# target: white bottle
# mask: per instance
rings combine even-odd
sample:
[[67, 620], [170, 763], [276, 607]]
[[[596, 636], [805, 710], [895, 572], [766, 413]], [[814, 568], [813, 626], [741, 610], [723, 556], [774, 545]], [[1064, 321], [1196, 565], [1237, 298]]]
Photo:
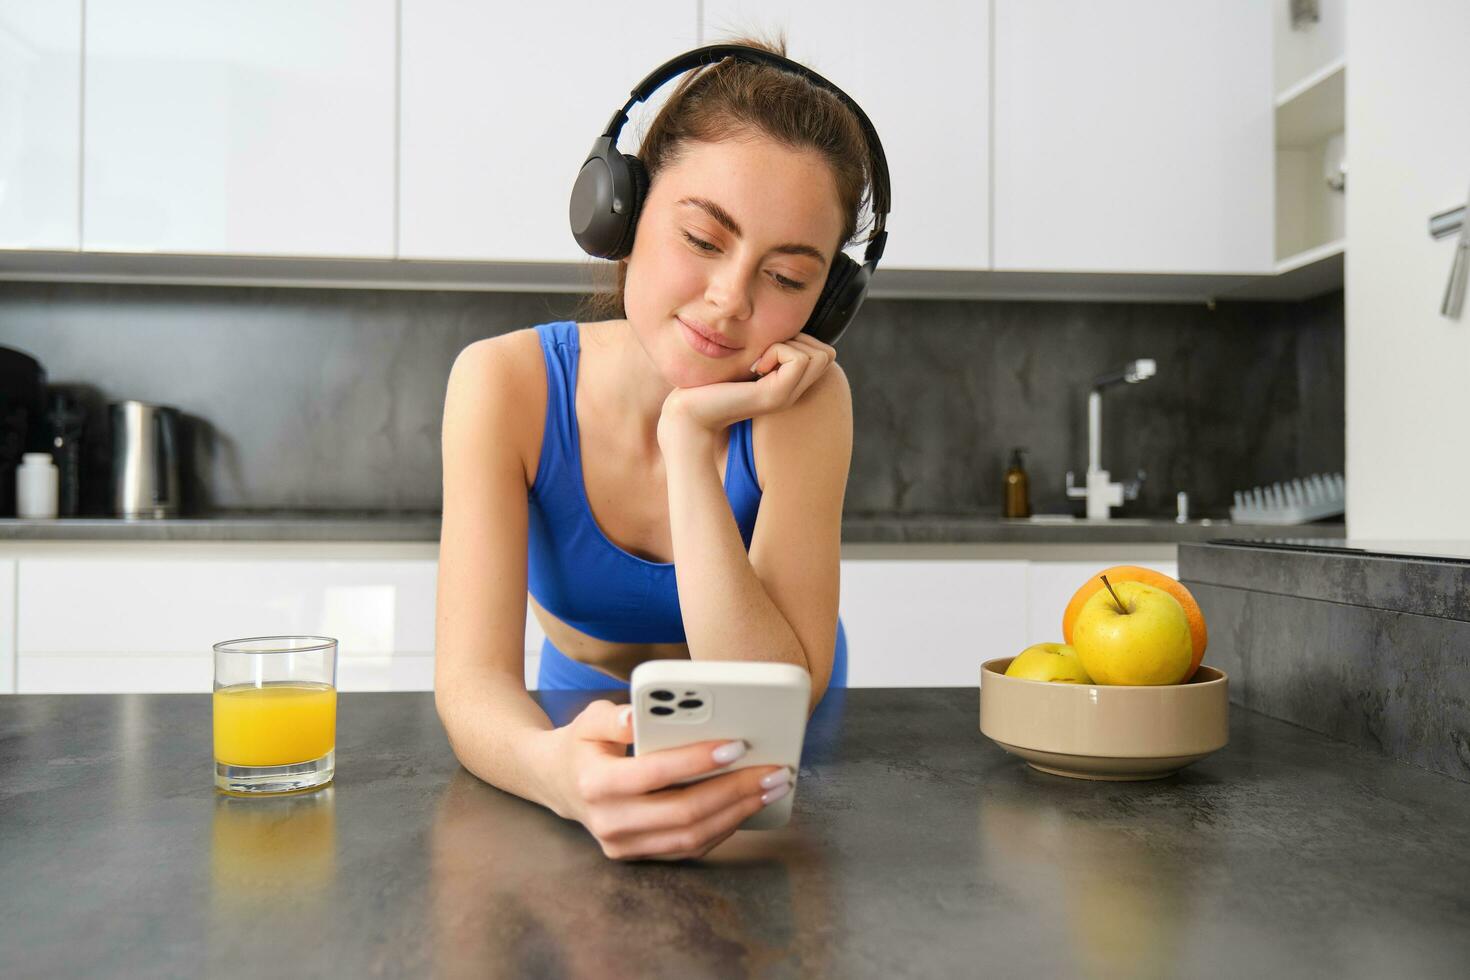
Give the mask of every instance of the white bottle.
[[59, 483], [59, 472], [49, 452], [24, 453], [21, 465], [16, 469], [18, 516], [24, 519], [52, 519], [58, 517]]

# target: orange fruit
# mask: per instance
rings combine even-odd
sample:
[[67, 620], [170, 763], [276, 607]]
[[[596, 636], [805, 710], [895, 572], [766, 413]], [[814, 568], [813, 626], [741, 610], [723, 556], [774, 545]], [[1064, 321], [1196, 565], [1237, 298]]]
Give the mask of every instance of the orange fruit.
[[1129, 565], [1120, 565], [1105, 569], [1093, 576], [1079, 588], [1069, 602], [1063, 614], [1062, 627], [1064, 643], [1071, 644], [1073, 628], [1077, 616], [1087, 599], [1103, 587], [1102, 576], [1106, 575], [1113, 585], [1123, 581], [1135, 581], [1162, 589], [1176, 599], [1184, 611], [1189, 625], [1193, 655], [1190, 667], [1184, 678], [1185, 683], [1192, 677], [1202, 661], [1208, 639], [1206, 624], [1199, 606], [1187, 588], [1174, 578], [1152, 569]]

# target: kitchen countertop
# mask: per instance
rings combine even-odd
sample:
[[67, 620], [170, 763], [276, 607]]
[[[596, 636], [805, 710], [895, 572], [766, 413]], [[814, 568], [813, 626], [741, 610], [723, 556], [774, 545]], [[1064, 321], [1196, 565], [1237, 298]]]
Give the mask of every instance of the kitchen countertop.
[[[611, 863], [578, 826], [480, 782], [456, 765], [428, 694], [345, 694], [341, 700], [336, 785], [307, 796], [242, 801], [212, 790], [208, 695], [6, 696], [0, 706], [0, 974], [174, 976], [388, 975], [773, 976], [1460, 976], [1470, 948], [1470, 787], [1233, 706], [1228, 747], [1165, 781], [1097, 784], [1040, 774], [979, 735], [975, 689], [852, 690], [812, 721], [792, 826], [782, 831], [739, 833], [700, 864]], [[569, 718], [592, 694], [542, 695], [553, 718]]]
[[[227, 512], [205, 518], [124, 520], [112, 518], [69, 518], [53, 520], [0, 519], [0, 541], [33, 540], [105, 541], [438, 541], [441, 521], [438, 512], [313, 511], [262, 511], [258, 512]], [[1193, 521], [1182, 525], [1169, 518], [1115, 518], [1104, 522], [1078, 519], [1012, 520], [989, 516], [923, 515], [902, 517], [854, 516], [843, 520], [843, 543], [994, 543], [1005, 544], [1172, 543], [1232, 537], [1343, 537], [1343, 524], [1321, 523], [1287, 528], [1232, 524], [1227, 521]]]

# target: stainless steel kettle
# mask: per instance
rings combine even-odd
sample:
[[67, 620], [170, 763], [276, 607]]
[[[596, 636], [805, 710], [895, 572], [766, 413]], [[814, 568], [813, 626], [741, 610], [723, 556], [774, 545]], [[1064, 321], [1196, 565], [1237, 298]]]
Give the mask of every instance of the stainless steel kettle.
[[117, 516], [125, 518], [164, 518], [180, 516], [179, 448], [180, 444], [180, 414], [176, 408], [131, 400], [109, 405], [113, 439], [112, 471], [113, 509]]

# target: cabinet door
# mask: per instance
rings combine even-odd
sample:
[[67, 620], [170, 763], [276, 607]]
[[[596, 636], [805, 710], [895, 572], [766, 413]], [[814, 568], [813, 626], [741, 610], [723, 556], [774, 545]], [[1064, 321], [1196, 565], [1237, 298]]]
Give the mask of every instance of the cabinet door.
[[1092, 576], [1116, 564], [1132, 564], [1152, 569], [1177, 578], [1177, 561], [1140, 561], [1101, 560], [1084, 562], [1072, 561], [1032, 561], [1028, 569], [1028, 607], [1025, 645], [1046, 642], [1062, 642], [1062, 617], [1067, 605], [1080, 586]]
[[[490, 4], [466, 0], [402, 0], [399, 256], [405, 258], [522, 261], [589, 261], [572, 238], [568, 218], [569, 193], [588, 149], [637, 82], [660, 63], [695, 45], [698, 7], [689, 0], [651, 0], [633, 6], [589, 0], [529, 5]], [[647, 109], [636, 109], [618, 145], [625, 152], [635, 152]], [[672, 87], [664, 88], [652, 104], [660, 105]]]
[[1271, 8], [1264, 0], [1139, 0], [1124, 3], [1086, 3], [1079, 0], [995, 0], [994, 261], [997, 270], [1193, 273], [1253, 273], [1273, 270], [1273, 116]]
[[1025, 646], [1027, 565], [1024, 561], [845, 560], [842, 564], [841, 613], [848, 639], [850, 687], [978, 686], [982, 661], [1015, 654]]
[[212, 643], [231, 638], [283, 634], [321, 634], [339, 639], [338, 686], [343, 690], [431, 690], [434, 631], [435, 562], [431, 560], [225, 560], [131, 559], [22, 559], [18, 569], [18, 687], [21, 692], [210, 691], [212, 682]]
[[83, 244], [84, 250], [381, 257], [393, 255], [396, 4], [391, 0], [250, 0], [88, 0], [86, 17]]
[[16, 693], [16, 605], [15, 600], [16, 560], [0, 560], [0, 694]]
[[0, 249], [78, 249], [78, 174], [80, 162], [81, 59], [81, 0], [0, 0]]
[[838, 85], [862, 107], [882, 139], [891, 177], [893, 204], [883, 268], [982, 269], [989, 267], [989, 85], [990, 71], [989, 0], [959, 4], [938, 0], [894, 4], [875, 0], [705, 0], [703, 43], [714, 43], [736, 34], [785, 32], [789, 55]]

